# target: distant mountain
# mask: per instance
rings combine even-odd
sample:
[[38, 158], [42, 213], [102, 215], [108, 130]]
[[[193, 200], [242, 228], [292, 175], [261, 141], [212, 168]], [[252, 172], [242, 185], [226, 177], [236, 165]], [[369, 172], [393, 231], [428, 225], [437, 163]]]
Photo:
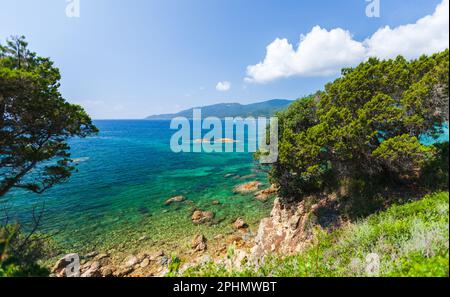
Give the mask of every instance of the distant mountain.
[[[222, 118], [229, 117], [247, 117], [251, 116], [255, 117], [262, 116], [268, 117], [273, 115], [276, 112], [286, 108], [293, 102], [292, 100], [278, 99], [274, 99], [268, 101], [245, 105], [237, 103], [224, 103], [201, 107], [202, 115], [202, 119], [211, 116]], [[176, 117], [185, 117], [191, 119], [193, 116], [193, 108], [185, 110], [178, 113], [170, 114], [155, 115], [147, 117], [148, 120], [170, 120]]]

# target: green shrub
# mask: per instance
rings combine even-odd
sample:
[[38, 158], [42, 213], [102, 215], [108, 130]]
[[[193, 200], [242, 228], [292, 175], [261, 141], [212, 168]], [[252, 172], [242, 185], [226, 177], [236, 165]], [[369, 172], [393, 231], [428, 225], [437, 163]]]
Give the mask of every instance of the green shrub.
[[306, 277], [314, 276], [323, 277], [366, 276], [366, 257], [372, 253], [376, 253], [380, 259], [379, 276], [440, 276], [444, 277], [449, 275], [449, 195], [447, 191], [426, 196], [421, 200], [403, 205], [393, 206], [386, 211], [371, 216], [350, 226], [339, 229], [330, 234], [317, 229], [315, 233], [317, 243], [310, 248], [296, 255], [285, 257], [277, 255], [273, 255], [266, 258], [263, 264], [256, 266], [249, 266], [240, 271], [228, 270], [223, 266], [212, 263], [199, 267], [190, 268], [185, 272], [185, 276], [253, 276]]

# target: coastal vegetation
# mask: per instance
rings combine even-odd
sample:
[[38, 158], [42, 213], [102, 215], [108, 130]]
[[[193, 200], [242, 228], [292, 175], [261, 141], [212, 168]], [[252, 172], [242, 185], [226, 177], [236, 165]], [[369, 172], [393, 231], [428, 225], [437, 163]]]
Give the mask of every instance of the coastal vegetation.
[[[418, 186], [430, 178], [429, 174], [443, 176], [431, 178], [442, 182], [432, 185], [437, 188], [449, 187], [446, 178], [448, 171], [440, 168], [436, 161], [448, 153], [448, 148], [428, 145], [420, 142], [421, 136], [426, 135], [437, 138], [442, 132], [443, 123], [448, 122], [448, 92], [449, 50], [430, 56], [423, 56], [416, 60], [408, 61], [400, 56], [394, 60], [380, 60], [372, 58], [354, 68], [342, 70], [342, 76], [333, 82], [325, 86], [325, 90], [314, 95], [299, 100], [278, 114], [280, 130], [279, 149], [279, 161], [275, 163], [271, 172], [271, 178], [280, 189], [279, 195], [288, 201], [301, 200], [310, 195], [335, 192], [344, 187], [351, 196], [365, 196], [369, 200], [377, 190], [409, 184]], [[428, 169], [432, 164], [436, 165], [432, 171]]]
[[258, 277], [263, 276], [286, 277], [334, 277], [375, 276], [372, 272], [367, 270], [367, 255], [374, 254], [379, 256], [379, 269], [376, 276], [438, 276], [447, 277], [449, 273], [449, 192], [441, 192], [425, 196], [420, 200], [400, 205], [393, 206], [384, 212], [372, 215], [364, 219], [336, 230], [330, 233], [320, 229], [315, 230], [315, 243], [298, 254], [289, 256], [275, 255], [267, 256], [264, 261], [257, 265], [249, 264], [240, 269], [230, 269], [224, 265], [212, 262], [199, 266], [192, 267], [183, 272], [183, 276], [249, 276]]
[[[59, 90], [61, 77], [59, 69], [55, 67], [50, 59], [39, 56], [35, 53], [30, 51], [24, 37], [13, 37], [0, 47], [0, 197], [4, 196], [13, 189], [20, 189], [40, 194], [57, 184], [66, 181], [75, 169], [74, 165], [70, 156], [70, 148], [66, 140], [75, 137], [84, 137], [96, 133], [97, 129], [92, 123], [90, 118], [81, 106], [70, 104], [62, 96]], [[31, 229], [30, 234], [24, 234], [20, 227], [12, 227], [2, 223], [0, 227], [0, 274], [19, 274], [23, 270], [25, 275], [30, 266], [34, 267], [39, 254], [36, 247], [42, 247], [37, 242], [36, 225]], [[32, 256], [28, 256], [33, 249]]]

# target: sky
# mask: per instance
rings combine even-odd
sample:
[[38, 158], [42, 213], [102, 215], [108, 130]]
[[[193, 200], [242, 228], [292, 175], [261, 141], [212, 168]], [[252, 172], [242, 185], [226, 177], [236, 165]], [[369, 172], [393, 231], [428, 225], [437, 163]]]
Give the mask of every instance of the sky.
[[354, 66], [371, 56], [391, 58], [401, 54], [411, 59], [423, 54], [429, 54], [448, 48], [449, 28], [448, 0], [194, 0], [0, 0], [0, 44], [12, 35], [25, 35], [32, 50], [45, 57], [50, 57], [62, 71], [61, 92], [69, 102], [80, 104], [96, 119], [137, 119], [156, 114], [176, 112], [187, 108], [227, 102], [252, 103], [276, 98], [295, 99], [322, 89], [324, 84], [338, 77], [340, 68]]

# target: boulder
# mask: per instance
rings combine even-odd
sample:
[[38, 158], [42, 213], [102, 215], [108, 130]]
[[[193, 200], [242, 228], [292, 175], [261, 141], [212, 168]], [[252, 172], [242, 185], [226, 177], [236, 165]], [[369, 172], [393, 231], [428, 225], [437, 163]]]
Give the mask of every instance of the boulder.
[[145, 268], [150, 264], [150, 260], [147, 258], [145, 258], [140, 264], [140, 268]]
[[197, 234], [194, 238], [191, 246], [194, 252], [202, 252], [206, 250], [207, 248], [207, 239], [201, 234]]
[[114, 268], [111, 266], [105, 266], [107, 267], [102, 267], [100, 271], [101, 271], [101, 275], [104, 277], [112, 277], [114, 274]]
[[125, 259], [123, 267], [129, 268], [132, 267], [138, 263], [138, 258], [136, 256], [132, 255], [129, 256]]
[[85, 257], [86, 259], [90, 259], [96, 257], [98, 254], [98, 252], [94, 251], [92, 252], [91, 252], [85, 255]]
[[260, 201], [263, 202], [267, 201], [269, 199], [270, 195], [275, 194], [277, 191], [276, 187], [273, 184], [271, 187], [257, 192], [255, 194], [255, 198]]
[[165, 205], [167, 205], [165, 206], [170, 205], [174, 203], [177, 203], [185, 201], [185, 197], [180, 195], [181, 196], [176, 196], [171, 198], [167, 200], [166, 199]]
[[247, 223], [242, 218], [238, 218], [238, 220], [237, 218], [233, 225], [235, 229], [243, 229], [248, 227]]
[[81, 273], [81, 277], [98, 277], [102, 276], [101, 271], [101, 267], [99, 262], [97, 261], [95, 261], [91, 263], [87, 271], [85, 271], [82, 275]]
[[158, 251], [158, 252], [151, 254], [149, 257], [151, 261], [155, 261], [160, 258], [164, 256], [165, 255], [164, 251]]
[[123, 277], [129, 274], [133, 271], [133, 268], [131, 267], [123, 267], [114, 272], [114, 276], [119, 277]]
[[247, 194], [257, 192], [262, 183], [256, 181], [252, 181], [254, 182], [251, 182], [243, 184], [236, 186], [233, 190], [234, 193], [239, 194]]
[[202, 224], [211, 222], [215, 216], [213, 212], [209, 211], [205, 211], [197, 210], [192, 214], [192, 219], [193, 223], [198, 224]]

